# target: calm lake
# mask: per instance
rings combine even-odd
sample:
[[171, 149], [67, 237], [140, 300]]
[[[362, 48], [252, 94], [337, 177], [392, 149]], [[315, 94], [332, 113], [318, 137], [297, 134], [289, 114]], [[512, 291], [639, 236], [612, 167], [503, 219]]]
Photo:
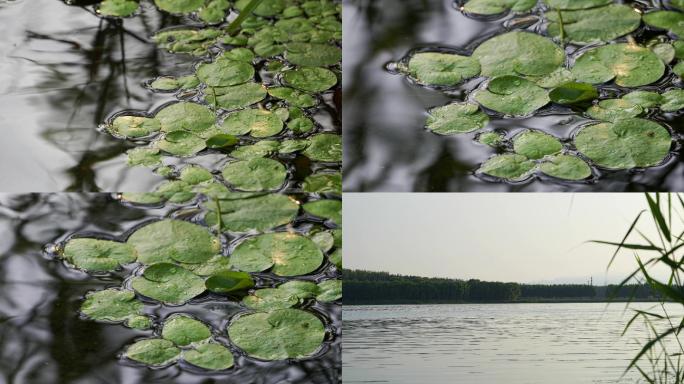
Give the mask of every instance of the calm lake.
[[[621, 378], [624, 370], [639, 349], [639, 342], [644, 340], [641, 323], [621, 338], [621, 331], [633, 312], [620, 303], [557, 303], [551, 304], [490, 304], [345, 306], [343, 311], [344, 333], [343, 382], [348, 383], [489, 383], [569, 383], [639, 383], [638, 374], [630, 373]], [[632, 308], [650, 308], [658, 303], [635, 303]], [[681, 313], [681, 309], [667, 305], [669, 313]]]

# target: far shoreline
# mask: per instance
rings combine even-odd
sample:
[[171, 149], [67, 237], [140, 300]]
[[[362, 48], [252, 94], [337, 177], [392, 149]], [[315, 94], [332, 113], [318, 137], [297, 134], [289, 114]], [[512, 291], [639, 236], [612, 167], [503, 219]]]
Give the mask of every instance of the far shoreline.
[[616, 303], [658, 303], [662, 300], [654, 299], [646, 299], [642, 298], [637, 300], [631, 300], [627, 298], [617, 298], [612, 300], [602, 299], [592, 299], [546, 300], [528, 300], [506, 301], [470, 301], [466, 302], [460, 301], [456, 301], [412, 302], [407, 301], [397, 302], [366, 302], [360, 303], [356, 302], [351, 304], [346, 303], [343, 298], [343, 306], [373, 306], [406, 305], [457, 305], [461, 304], [470, 305], [507, 304], [568, 304], [591, 303], [603, 303], [607, 304]]

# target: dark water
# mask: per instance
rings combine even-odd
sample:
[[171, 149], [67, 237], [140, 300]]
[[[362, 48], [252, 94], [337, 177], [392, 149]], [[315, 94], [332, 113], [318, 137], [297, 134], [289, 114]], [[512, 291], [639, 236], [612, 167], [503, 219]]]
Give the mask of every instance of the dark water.
[[[625, 369], [640, 347], [636, 340], [643, 341], [646, 334], [640, 324], [621, 338], [620, 333], [633, 312], [625, 312], [624, 304], [582, 303], [578, 304], [511, 304], [345, 306], [343, 315], [345, 332], [344, 347], [343, 378], [345, 383], [382, 383], [403, 384], [426, 383], [457, 383], [480, 384], [500, 383], [517, 384], [550, 384], [629, 383], [640, 382], [638, 372], [630, 372], [623, 376]], [[681, 307], [666, 305], [670, 315], [683, 313]], [[650, 309], [654, 303], [633, 303], [633, 308]], [[676, 347], [669, 352], [680, 351]]]
[[[236, 367], [226, 373], [213, 375], [198, 373], [190, 367], [175, 365], [161, 369], [150, 369], [118, 359], [118, 355], [137, 338], [151, 335], [151, 331], [137, 331], [118, 325], [97, 323], [79, 318], [78, 311], [85, 292], [120, 286], [126, 271], [98, 278], [70, 269], [58, 261], [49, 259], [43, 247], [51, 242], [60, 241], [74, 232], [120, 236], [143, 221], [171, 215], [188, 218], [199, 213], [194, 205], [142, 209], [123, 205], [109, 194], [0, 194], [0, 320], [0, 384], [109, 383], [126, 384], [149, 383], [339, 383], [341, 359], [341, 312], [339, 304], [317, 305], [310, 309], [324, 319], [330, 335], [321, 351], [313, 357], [299, 361], [261, 362], [236, 353]], [[159, 319], [176, 312], [189, 313], [211, 325], [220, 336], [219, 340], [226, 343], [225, 328], [229, 318], [243, 309], [236, 303], [223, 300], [205, 293], [182, 307], [152, 306], [153, 314]]]
[[[473, 175], [479, 164], [493, 154], [494, 149], [474, 143], [474, 133], [440, 137], [422, 128], [429, 108], [464, 99], [463, 90], [475, 88], [478, 82], [469, 82], [448, 94], [409, 83], [405, 77], [390, 73], [385, 68], [388, 63], [401, 59], [412, 49], [429, 46], [449, 48], [467, 52], [488, 36], [506, 31], [505, 26], [514, 24], [511, 16], [489, 21], [468, 18], [458, 11], [451, 0], [405, 0], [399, 4], [394, 0], [345, 0], [344, 5], [344, 86], [344, 170], [346, 191], [489, 191], [493, 192], [516, 191], [684, 191], [684, 164], [680, 156], [681, 144], [674, 148], [673, 155], [662, 166], [636, 171], [601, 172], [597, 183], [570, 183], [537, 177], [521, 183], [508, 183], [484, 181]], [[516, 119], [492, 119], [491, 127], [514, 133], [525, 128], [540, 129], [565, 139], [580, 125], [588, 120], [576, 115], [550, 110], [544, 116]], [[669, 116], [658, 122], [670, 127], [676, 135], [681, 135], [683, 125], [681, 117]], [[651, 2], [641, 1], [642, 8]], [[538, 28], [538, 24], [528, 28]]]

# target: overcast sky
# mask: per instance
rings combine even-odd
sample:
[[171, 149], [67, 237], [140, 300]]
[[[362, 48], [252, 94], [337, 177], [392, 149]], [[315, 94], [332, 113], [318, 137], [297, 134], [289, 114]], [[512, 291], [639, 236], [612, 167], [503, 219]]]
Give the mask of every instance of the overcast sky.
[[[499, 193], [492, 194], [466, 193], [425, 194], [409, 193], [384, 194], [380, 193], [344, 193], [344, 268], [371, 270], [413, 275], [530, 283], [584, 282], [592, 276], [595, 284], [619, 281], [636, 267], [633, 253], [627, 252], [621, 254], [607, 273], [606, 268], [613, 250], [610, 246], [584, 243], [592, 239], [619, 241], [636, 215], [647, 207], [644, 195], [623, 193], [615, 194], [563, 193], [541, 194]], [[650, 217], [643, 216], [641, 228], [647, 233], [655, 235]]]

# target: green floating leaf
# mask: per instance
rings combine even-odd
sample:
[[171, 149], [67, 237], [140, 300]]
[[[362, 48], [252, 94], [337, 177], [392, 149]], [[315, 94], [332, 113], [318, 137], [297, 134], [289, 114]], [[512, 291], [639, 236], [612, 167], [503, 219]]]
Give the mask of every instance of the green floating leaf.
[[187, 346], [191, 344], [205, 340], [211, 337], [211, 331], [205, 324], [186, 315], [174, 315], [165, 321], [162, 330], [162, 337], [167, 340], [171, 341], [178, 346]]
[[132, 166], [145, 166], [150, 167], [155, 166], [161, 164], [161, 157], [159, 149], [155, 148], [149, 148], [137, 147], [127, 151], [127, 165]]
[[291, 295], [301, 300], [307, 299], [314, 298], [320, 293], [320, 287], [313, 282], [300, 280], [291, 280], [278, 286], [278, 290], [285, 291]]
[[194, 155], [206, 148], [206, 141], [203, 139], [190, 132], [182, 131], [175, 131], [166, 133], [160, 141], [156, 142], [156, 146], [160, 149], [170, 154], [178, 156], [184, 156], [186, 157]]
[[179, 82], [173, 77], [162, 76], [157, 78], [148, 85], [154, 90], [161, 91], [174, 91], [180, 88]]
[[205, 143], [208, 148], [216, 149], [220, 149], [233, 146], [239, 142], [239, 141], [235, 136], [227, 134], [217, 134], [208, 138]]
[[549, 96], [552, 102], [560, 104], [574, 104], [595, 99], [599, 97], [598, 91], [591, 84], [571, 82], [570, 83], [566, 83], [554, 88], [550, 91]]
[[198, 66], [196, 74], [200, 81], [212, 87], [227, 86], [232, 86], [244, 83], [253, 79], [254, 75], [254, 67], [249, 63], [227, 59], [224, 57], [220, 57], [212, 63], [205, 63]]
[[320, 231], [309, 235], [312, 241], [318, 245], [322, 252], [328, 252], [334, 245], [334, 237], [330, 231]]
[[212, 24], [216, 24], [220, 23], [224, 21], [226, 12], [230, 7], [230, 2], [227, 0], [210, 0], [205, 2], [205, 5], [199, 9], [198, 14], [199, 18], [206, 23]]
[[182, 168], [179, 178], [180, 180], [189, 184], [194, 185], [214, 179], [211, 172], [199, 166], [191, 165]]
[[209, 276], [217, 274], [221, 272], [230, 270], [231, 266], [229, 258], [222, 255], [216, 255], [208, 260], [202, 263], [197, 264], [193, 264], [181, 263], [184, 268], [190, 271], [199, 276]]
[[653, 121], [637, 118], [629, 118], [610, 123], [601, 123], [584, 127], [576, 135], [574, 141], [576, 148], [599, 166], [610, 169], [628, 169], [638, 167], [647, 167], [656, 165], [662, 162], [669, 152], [672, 140], [668, 130]]
[[650, 84], [661, 78], [664, 73], [665, 65], [651, 50], [634, 44], [619, 43], [606, 45], [591, 49], [582, 54], [576, 61], [572, 69], [572, 73], [578, 81], [595, 84], [604, 83], [614, 79], [616, 84], [625, 87], [635, 87]]
[[216, 118], [215, 113], [205, 106], [200, 104], [188, 102], [179, 102], [168, 105], [159, 111], [155, 117], [161, 124], [161, 130], [165, 132], [184, 131], [197, 133], [205, 131], [209, 129], [214, 125]]
[[180, 355], [181, 351], [170, 341], [162, 339], [143, 339], [129, 346], [125, 352], [124, 356], [129, 359], [151, 366], [162, 366], [176, 361]]
[[178, 180], [171, 180], [161, 184], [156, 188], [155, 193], [159, 194], [162, 198], [167, 200], [172, 203], [183, 203], [191, 200], [196, 196], [193, 190], [193, 186], [185, 182]]
[[496, 15], [504, 12], [511, 11], [518, 13], [521, 12], [526, 12], [533, 8], [537, 4], [537, 0], [468, 0], [462, 10], [468, 13], [482, 15]]
[[[270, 17], [275, 16], [282, 12], [285, 7], [285, 2], [282, 0], [262, 0], [258, 5], [252, 12], [254, 15], [266, 17]], [[243, 10], [250, 2], [250, 0], [238, 0], [235, 4], [235, 8], [239, 10]]]
[[131, 16], [138, 10], [139, 6], [138, 2], [133, 0], [103, 0], [99, 5], [96, 12], [104, 16], [121, 17], [127, 17]]
[[660, 110], [667, 112], [672, 112], [677, 111], [684, 108], [684, 90], [678, 89], [673, 89], [662, 94], [662, 103], [660, 106]]
[[285, 59], [291, 63], [296, 65], [308, 67], [321, 67], [334, 65], [340, 62], [342, 58], [342, 53], [341, 49], [335, 46], [327, 44], [299, 43], [288, 43], [286, 48]]
[[228, 333], [232, 342], [250, 356], [264, 360], [281, 360], [289, 358], [303, 358], [311, 355], [318, 350], [325, 337], [325, 329], [323, 323], [314, 315], [305, 311], [291, 308], [277, 310], [267, 313], [258, 313], [241, 316], [229, 324]]
[[468, 103], [453, 103], [447, 105], [431, 109], [426, 123], [426, 128], [435, 133], [443, 135], [447, 135], [470, 132], [484, 128], [489, 121], [488, 117], [476, 104]]
[[234, 135], [244, 135], [249, 133], [252, 137], [261, 138], [272, 136], [281, 132], [283, 128], [283, 122], [276, 114], [270, 111], [261, 109], [246, 109], [230, 113], [219, 128], [226, 133]]
[[315, 106], [317, 104], [317, 100], [311, 95], [291, 88], [285, 87], [270, 87], [268, 90], [268, 94], [276, 98], [284, 100], [290, 105], [303, 108], [307, 108]]
[[304, 204], [303, 209], [308, 213], [314, 216], [320, 217], [331, 220], [338, 226], [342, 226], [342, 202], [339, 200], [325, 199], [309, 202]]
[[278, 152], [281, 154], [288, 154], [296, 152], [301, 151], [307, 148], [309, 144], [309, 141], [304, 139], [301, 140], [297, 139], [289, 139], [282, 142], [281, 141]]
[[72, 238], [65, 245], [62, 257], [69, 262], [79, 268], [88, 271], [112, 271], [122, 265], [134, 262], [137, 258], [136, 250], [128, 244], [113, 241], [88, 238]]
[[309, 117], [303, 116], [302, 117], [292, 118], [288, 123], [286, 127], [294, 133], [298, 134], [305, 133], [311, 131], [314, 127], [314, 123]]
[[[255, 230], [260, 232], [280, 226], [288, 223], [295, 218], [299, 208], [298, 203], [286, 195], [274, 194], [259, 196], [249, 198], [232, 200], [219, 200], [222, 229], [237, 232], [245, 232]], [[215, 204], [208, 207], [211, 212], [207, 215], [206, 221], [210, 225], [215, 225], [217, 221], [216, 212], [217, 210]]]
[[543, 76], [553, 72], [565, 62], [565, 56], [564, 51], [550, 40], [534, 33], [515, 31], [496, 36], [484, 42], [473, 51], [472, 57], [479, 60], [481, 67], [481, 75], [489, 77], [509, 75]]
[[338, 300], [342, 298], [342, 280], [336, 279], [330, 279], [322, 282], [318, 284], [320, 291], [316, 298], [318, 301], [325, 302], [332, 302]]
[[259, 289], [243, 299], [242, 303], [247, 307], [254, 310], [267, 312], [272, 310], [289, 308], [293, 307], [299, 303], [299, 299], [288, 291], [275, 288], [267, 288], [263, 289]]
[[330, 261], [331, 262], [337, 266], [337, 268], [342, 268], [342, 249], [338, 248], [331, 254], [328, 257]]
[[513, 76], [503, 76], [492, 79], [488, 84], [486, 89], [481, 89], [474, 93], [474, 97], [476, 101], [485, 107], [504, 114], [516, 116], [524, 116], [530, 114], [549, 103], [550, 99], [547, 91], [528, 80]]
[[636, 117], [644, 113], [644, 109], [639, 105], [633, 103], [625, 99], [605, 99], [587, 109], [586, 113], [590, 116], [596, 119], [606, 121], [613, 121], [626, 118]]
[[234, 359], [232, 354], [229, 349], [217, 343], [211, 342], [196, 346], [195, 349], [183, 351], [183, 359], [187, 362], [193, 365], [204, 369], [216, 371], [230, 369], [234, 364]]
[[306, 237], [292, 233], [279, 232], [260, 235], [249, 238], [238, 245], [231, 256], [232, 265], [239, 270], [247, 272], [261, 272], [270, 268], [274, 274], [282, 276], [294, 276], [307, 274], [317, 269], [323, 261], [323, 254], [315, 243]]
[[139, 276], [132, 279], [131, 286], [135, 291], [143, 295], [165, 303], [180, 305], [197, 296], [205, 291], [205, 286], [204, 279], [181, 267], [170, 263], [158, 263], [150, 266], [145, 269], [143, 276]]
[[567, 83], [573, 83], [575, 79], [573, 75], [569, 70], [564, 67], [560, 67], [548, 74], [543, 76], [537, 77], [532, 76], [527, 79], [532, 80], [538, 85], [545, 88], [552, 88], [559, 87]]
[[567, 10], [584, 9], [598, 7], [604, 5], [611, 4], [614, 0], [544, 0], [544, 3], [550, 7], [556, 9]]
[[597, 42], [607, 42], [632, 32], [639, 27], [641, 20], [641, 15], [631, 7], [623, 4], [612, 4], [602, 7], [587, 9], [558, 11], [552, 10], [545, 12], [545, 16], [549, 21], [548, 34], [559, 39], [561, 35], [561, 21], [564, 38], [575, 44], [589, 44]]
[[503, 154], [493, 156], [483, 163], [478, 171], [480, 173], [510, 181], [520, 181], [525, 179], [530, 176], [531, 172], [535, 169], [536, 164], [523, 155], [515, 154]]
[[575, 181], [586, 179], [592, 175], [591, 169], [588, 164], [578, 157], [570, 155], [559, 155], [547, 158], [540, 164], [540, 169], [543, 173], [556, 178]]
[[220, 251], [220, 241], [202, 226], [179, 220], [165, 219], [144, 226], [135, 231], [128, 239], [127, 243], [135, 248], [138, 253], [139, 261], [145, 264], [152, 264], [164, 262], [178, 262], [196, 264], [205, 262]]
[[553, 136], [539, 131], [527, 130], [513, 138], [513, 146], [515, 152], [528, 158], [529, 159], [540, 159], [545, 156], [555, 154], [561, 151], [563, 147], [559, 140]]
[[256, 83], [249, 82], [240, 85], [224, 87], [208, 87], [205, 91], [205, 99], [211, 104], [229, 110], [246, 107], [261, 101], [266, 97], [267, 91], [263, 85]]
[[216, 273], [209, 277], [206, 282], [206, 288], [213, 292], [222, 293], [243, 292], [255, 286], [254, 279], [247, 273], [227, 270], [223, 270]]
[[683, 78], [684, 76], [684, 61], [680, 61], [672, 68], [672, 72], [677, 76], [680, 78]]
[[287, 176], [287, 171], [284, 165], [278, 161], [266, 158], [253, 158], [248, 160], [244, 160], [228, 163], [223, 169], [222, 173], [224, 180], [230, 184], [235, 188], [240, 190], [256, 192], [261, 191], [275, 190], [281, 187], [285, 181]]
[[411, 77], [421, 84], [430, 85], [451, 86], [459, 84], [464, 80], [478, 76], [480, 72], [480, 65], [478, 60], [470, 57], [453, 54], [434, 52], [419, 52], [410, 57], [408, 64], [408, 72]]
[[477, 141], [482, 144], [487, 145], [491, 147], [496, 147], [500, 145], [504, 141], [505, 137], [503, 134], [493, 131], [483, 132], [477, 136]]
[[314, 135], [309, 138], [309, 145], [303, 153], [306, 156], [313, 161], [327, 162], [334, 163], [338, 163], [342, 161], [342, 143], [340, 135], [324, 133]]
[[660, 11], [649, 12], [643, 15], [643, 20], [647, 25], [658, 28], [667, 30], [681, 37], [684, 36], [684, 16], [681, 12], [660, 10]]
[[622, 99], [631, 103], [639, 106], [643, 108], [643, 109], [655, 107], [662, 103], [662, 96], [656, 92], [646, 91], [634, 91], [629, 93], [622, 96]]
[[337, 173], [317, 173], [306, 177], [302, 186], [302, 191], [309, 193], [330, 193], [341, 194], [342, 186], [342, 179], [341, 175], [338, 171]]
[[337, 77], [335, 73], [325, 68], [308, 67], [305, 67], [283, 72], [282, 77], [286, 84], [287, 85], [293, 88], [312, 93], [317, 93], [325, 91], [331, 88], [337, 84]]
[[160, 49], [164, 49], [172, 53], [186, 53], [198, 56], [207, 54], [210, 46], [214, 45], [218, 37], [222, 36], [224, 32], [215, 28], [205, 28], [201, 29], [191, 28], [184, 28], [182, 29], [174, 29], [158, 32], [153, 36], [154, 42], [158, 45]]
[[159, 9], [170, 13], [181, 14], [189, 13], [194, 11], [198, 9], [204, 5], [204, 0], [154, 0], [155, 4]]
[[664, 64], [668, 64], [674, 60], [676, 53], [675, 49], [672, 44], [668, 43], [659, 43], [649, 47], [661, 60]]
[[156, 204], [161, 203], [164, 199], [160, 194], [152, 192], [145, 192], [139, 193], [133, 192], [121, 193], [121, 200], [124, 201], [136, 204]]
[[92, 320], [98, 321], [125, 322], [128, 327], [139, 329], [146, 329], [150, 327], [151, 323], [149, 317], [145, 316], [143, 312], [144, 304], [135, 298], [134, 292], [129, 290], [109, 289], [101, 291], [91, 292], [87, 294], [85, 300], [82, 304], [80, 309], [82, 313]]

